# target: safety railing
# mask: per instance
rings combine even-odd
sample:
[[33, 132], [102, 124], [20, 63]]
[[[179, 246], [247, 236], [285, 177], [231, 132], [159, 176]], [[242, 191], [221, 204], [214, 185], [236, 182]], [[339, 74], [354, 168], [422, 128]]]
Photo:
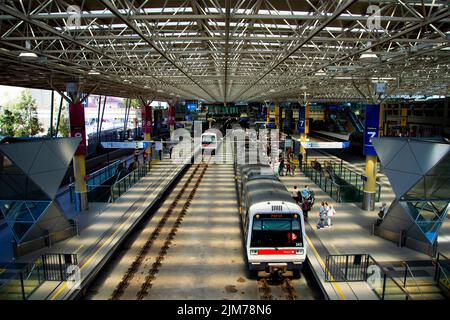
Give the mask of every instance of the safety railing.
[[[331, 197], [338, 202], [361, 202], [362, 200], [364, 187], [362, 177], [363, 176], [345, 167], [341, 163], [331, 162], [321, 163], [321, 170], [314, 169], [311, 165], [310, 161], [303, 163], [303, 173], [308, 177]], [[339, 183], [335, 182], [329, 172], [324, 171], [326, 167], [325, 164], [330, 165], [327, 167], [332, 169]], [[381, 186], [377, 181], [376, 201], [380, 201], [381, 190]]]
[[119, 198], [119, 197], [125, 193], [137, 182], [148, 173], [149, 167], [147, 164], [143, 164], [116, 182], [112, 185], [110, 190], [111, 196], [111, 202], [113, 202]]
[[326, 263], [328, 272], [325, 273], [325, 281], [334, 282], [340, 282], [365, 281], [367, 276], [367, 271], [369, 255], [367, 254], [348, 254], [344, 255], [328, 255], [326, 258]]
[[365, 281], [380, 300], [408, 300], [412, 299], [409, 293], [392, 277], [388, 273], [370, 254], [345, 254], [343, 255], [330, 255], [326, 257], [325, 281], [330, 282], [346, 282]]
[[77, 254], [45, 254], [32, 262], [23, 266], [18, 270], [14, 269], [13, 265], [4, 267], [7, 268], [11, 268], [12, 272], [7, 279], [2, 279], [3, 281], [0, 285], [0, 300], [27, 300], [34, 291], [45, 281], [66, 281], [68, 276], [67, 269], [69, 265], [77, 265]]
[[450, 261], [446, 256], [441, 253], [438, 253], [438, 254], [435, 261], [434, 260], [435, 268], [435, 281], [437, 285], [447, 293], [447, 295], [450, 295]]
[[413, 284], [417, 290], [418, 293], [422, 296], [423, 296], [423, 293], [410, 267], [406, 261], [403, 261], [401, 265], [405, 268], [404, 271], [403, 288], [407, 289], [406, 288], [408, 284], [408, 280], [412, 278]]
[[[87, 185], [88, 198], [89, 202], [104, 202], [99, 199], [104, 198], [106, 194], [110, 192], [110, 186], [101, 185], [106, 181], [110, 179], [116, 175], [119, 171], [121, 167], [126, 169], [134, 160], [134, 156], [130, 156], [123, 160], [118, 160], [113, 163], [90, 174], [88, 178]], [[69, 195], [71, 203], [75, 203], [75, 183], [71, 183], [69, 186]], [[92, 194], [92, 191], [96, 190], [100, 191], [95, 194]]]

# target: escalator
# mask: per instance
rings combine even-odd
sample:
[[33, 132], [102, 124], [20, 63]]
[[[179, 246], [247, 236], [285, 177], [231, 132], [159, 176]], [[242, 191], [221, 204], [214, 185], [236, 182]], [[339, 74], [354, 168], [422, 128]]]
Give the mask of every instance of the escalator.
[[352, 125], [355, 131], [360, 133], [364, 132], [364, 126], [362, 122], [350, 108], [345, 108], [344, 111], [343, 111], [346, 116]]
[[325, 162], [323, 171], [325, 176], [326, 177], [332, 180], [332, 182], [339, 186], [339, 202], [345, 202], [343, 203], [352, 202], [362, 202], [362, 193], [357, 188], [340, 177], [335, 173], [333, 167]]

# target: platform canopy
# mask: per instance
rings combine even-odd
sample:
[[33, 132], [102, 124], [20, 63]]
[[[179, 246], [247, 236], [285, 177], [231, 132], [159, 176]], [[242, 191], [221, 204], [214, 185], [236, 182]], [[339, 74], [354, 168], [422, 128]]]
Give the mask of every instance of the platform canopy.
[[5, 0], [0, 3], [0, 84], [38, 88], [64, 90], [66, 81], [77, 80], [81, 82], [83, 91], [98, 94], [132, 97], [140, 95], [160, 99], [197, 99], [212, 102], [256, 101], [281, 99], [296, 100], [307, 95], [311, 98], [325, 100], [366, 101], [373, 96], [374, 82], [386, 82], [386, 95], [396, 94], [449, 95], [450, 74], [450, 13], [448, 0], [404, 0], [376, 1], [338, 0], [334, 1], [310, 0], [184, 0], [120, 1], [98, 0], [89, 1], [35, 0], [31, 1]]

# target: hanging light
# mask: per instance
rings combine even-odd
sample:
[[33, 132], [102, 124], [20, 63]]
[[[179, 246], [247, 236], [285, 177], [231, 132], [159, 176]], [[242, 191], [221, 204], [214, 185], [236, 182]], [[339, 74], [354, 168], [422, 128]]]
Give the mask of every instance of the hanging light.
[[[362, 53], [359, 60], [361, 61], [368, 62], [373, 62], [378, 61], [378, 56], [372, 52], [370, 48], [368, 50]], [[368, 42], [367, 47], [369, 47], [371, 46], [371, 42]]]
[[91, 75], [100, 75], [100, 72], [97, 71], [93, 69], [91, 69], [88, 74]]
[[[36, 60], [38, 59], [38, 55], [36, 53], [27, 51], [24, 51], [19, 54], [19, 58], [25, 60]], [[27, 50], [32, 50], [31, 46], [31, 42], [28, 40], [25, 41], [25, 46]]]
[[315, 76], [326, 76], [326, 74], [323, 69], [318, 70], [315, 74]]

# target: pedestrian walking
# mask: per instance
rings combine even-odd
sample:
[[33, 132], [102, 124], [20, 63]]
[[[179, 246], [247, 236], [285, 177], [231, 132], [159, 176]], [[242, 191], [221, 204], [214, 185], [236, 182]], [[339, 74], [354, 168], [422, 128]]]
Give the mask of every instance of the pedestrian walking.
[[331, 227], [333, 218], [335, 216], [335, 212], [336, 213], [334, 208], [333, 205], [329, 205], [327, 212], [327, 226], [330, 227]]
[[317, 229], [321, 229], [324, 228], [324, 224], [326, 216], [326, 212], [325, 203], [323, 202], [322, 201], [321, 206], [319, 209], [319, 219], [317, 223]]
[[291, 192], [291, 195], [293, 199], [294, 199], [297, 204], [299, 204], [300, 199], [299, 198], [299, 189], [298, 191], [297, 186], [294, 186]]

